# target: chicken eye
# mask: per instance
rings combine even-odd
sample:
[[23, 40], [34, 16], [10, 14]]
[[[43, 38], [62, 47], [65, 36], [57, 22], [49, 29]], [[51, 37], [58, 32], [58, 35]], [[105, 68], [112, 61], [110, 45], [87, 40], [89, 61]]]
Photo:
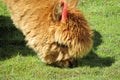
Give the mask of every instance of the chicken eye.
[[61, 8], [62, 7], [64, 7], [64, 2], [62, 0], [60, 3]]

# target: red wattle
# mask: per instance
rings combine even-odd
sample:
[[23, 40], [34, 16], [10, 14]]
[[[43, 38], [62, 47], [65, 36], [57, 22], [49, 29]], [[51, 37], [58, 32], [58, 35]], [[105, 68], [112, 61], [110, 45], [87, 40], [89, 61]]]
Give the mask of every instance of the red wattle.
[[64, 22], [66, 21], [67, 15], [67, 4], [68, 3], [64, 2], [63, 1], [64, 5], [62, 13], [62, 17], [61, 21]]

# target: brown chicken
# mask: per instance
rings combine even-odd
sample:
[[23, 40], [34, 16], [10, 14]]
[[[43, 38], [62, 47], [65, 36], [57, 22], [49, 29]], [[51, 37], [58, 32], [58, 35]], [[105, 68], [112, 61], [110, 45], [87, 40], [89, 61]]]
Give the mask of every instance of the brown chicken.
[[41, 60], [47, 64], [50, 64], [56, 66], [65, 67], [74, 66], [77, 64], [76, 61], [77, 58], [82, 57], [88, 53], [91, 50], [93, 42], [92, 39], [92, 31], [88, 25], [86, 20], [81, 12], [77, 9], [75, 7], [78, 1], [79, 0], [72, 0], [68, 2], [67, 0], [3, 0], [3, 1], [7, 6], [10, 12], [11, 16], [12, 19], [17, 28], [21, 30], [25, 36], [25, 40], [27, 41], [27, 45], [35, 51], [38, 55]]

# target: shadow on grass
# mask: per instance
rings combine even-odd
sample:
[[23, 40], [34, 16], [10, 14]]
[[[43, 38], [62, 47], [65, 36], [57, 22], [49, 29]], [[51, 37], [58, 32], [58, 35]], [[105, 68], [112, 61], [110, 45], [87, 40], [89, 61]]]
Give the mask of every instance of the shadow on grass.
[[23, 56], [31, 55], [35, 55], [34, 51], [33, 51], [27, 47], [25, 45], [24, 37], [22, 33], [17, 29], [16, 29], [12, 23], [12, 19], [11, 21], [10, 17], [0, 16], [0, 60], [4, 60], [10, 58], [19, 54]]
[[103, 57], [105, 58], [99, 57], [96, 53], [95, 54], [92, 50], [87, 56], [83, 58], [78, 60], [78, 66], [81, 66], [79, 67], [84, 66], [97, 67], [108, 67], [112, 65], [115, 61], [116, 60], [112, 57]]
[[93, 29], [94, 33], [93, 40], [94, 41], [93, 48], [87, 56], [81, 59], [78, 59], [78, 66], [84, 66], [97, 67], [108, 67], [112, 65], [115, 61], [116, 60], [112, 57], [105, 57], [103, 58], [98, 56], [96, 52], [95, 54], [95, 50], [97, 50], [98, 46], [102, 44], [100, 43], [104, 42], [102, 41], [102, 37], [100, 33], [98, 31], [94, 30]]

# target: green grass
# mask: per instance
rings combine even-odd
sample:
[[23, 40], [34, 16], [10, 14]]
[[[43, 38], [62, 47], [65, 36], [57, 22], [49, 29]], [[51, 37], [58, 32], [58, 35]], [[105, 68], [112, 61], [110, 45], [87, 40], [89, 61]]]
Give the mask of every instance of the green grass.
[[79, 63], [78, 67], [72, 68], [59, 68], [46, 65], [40, 61], [35, 53], [30, 49], [25, 46], [25, 44], [24, 37], [20, 31], [15, 28], [11, 21], [10, 16], [7, 10], [0, 0], [0, 80], [119, 80], [120, 78], [120, 27], [120, 0], [81, 0], [79, 7], [86, 17], [91, 27], [94, 32], [94, 38], [93, 36], [94, 43], [92, 51], [87, 56], [82, 59], [79, 59]]

